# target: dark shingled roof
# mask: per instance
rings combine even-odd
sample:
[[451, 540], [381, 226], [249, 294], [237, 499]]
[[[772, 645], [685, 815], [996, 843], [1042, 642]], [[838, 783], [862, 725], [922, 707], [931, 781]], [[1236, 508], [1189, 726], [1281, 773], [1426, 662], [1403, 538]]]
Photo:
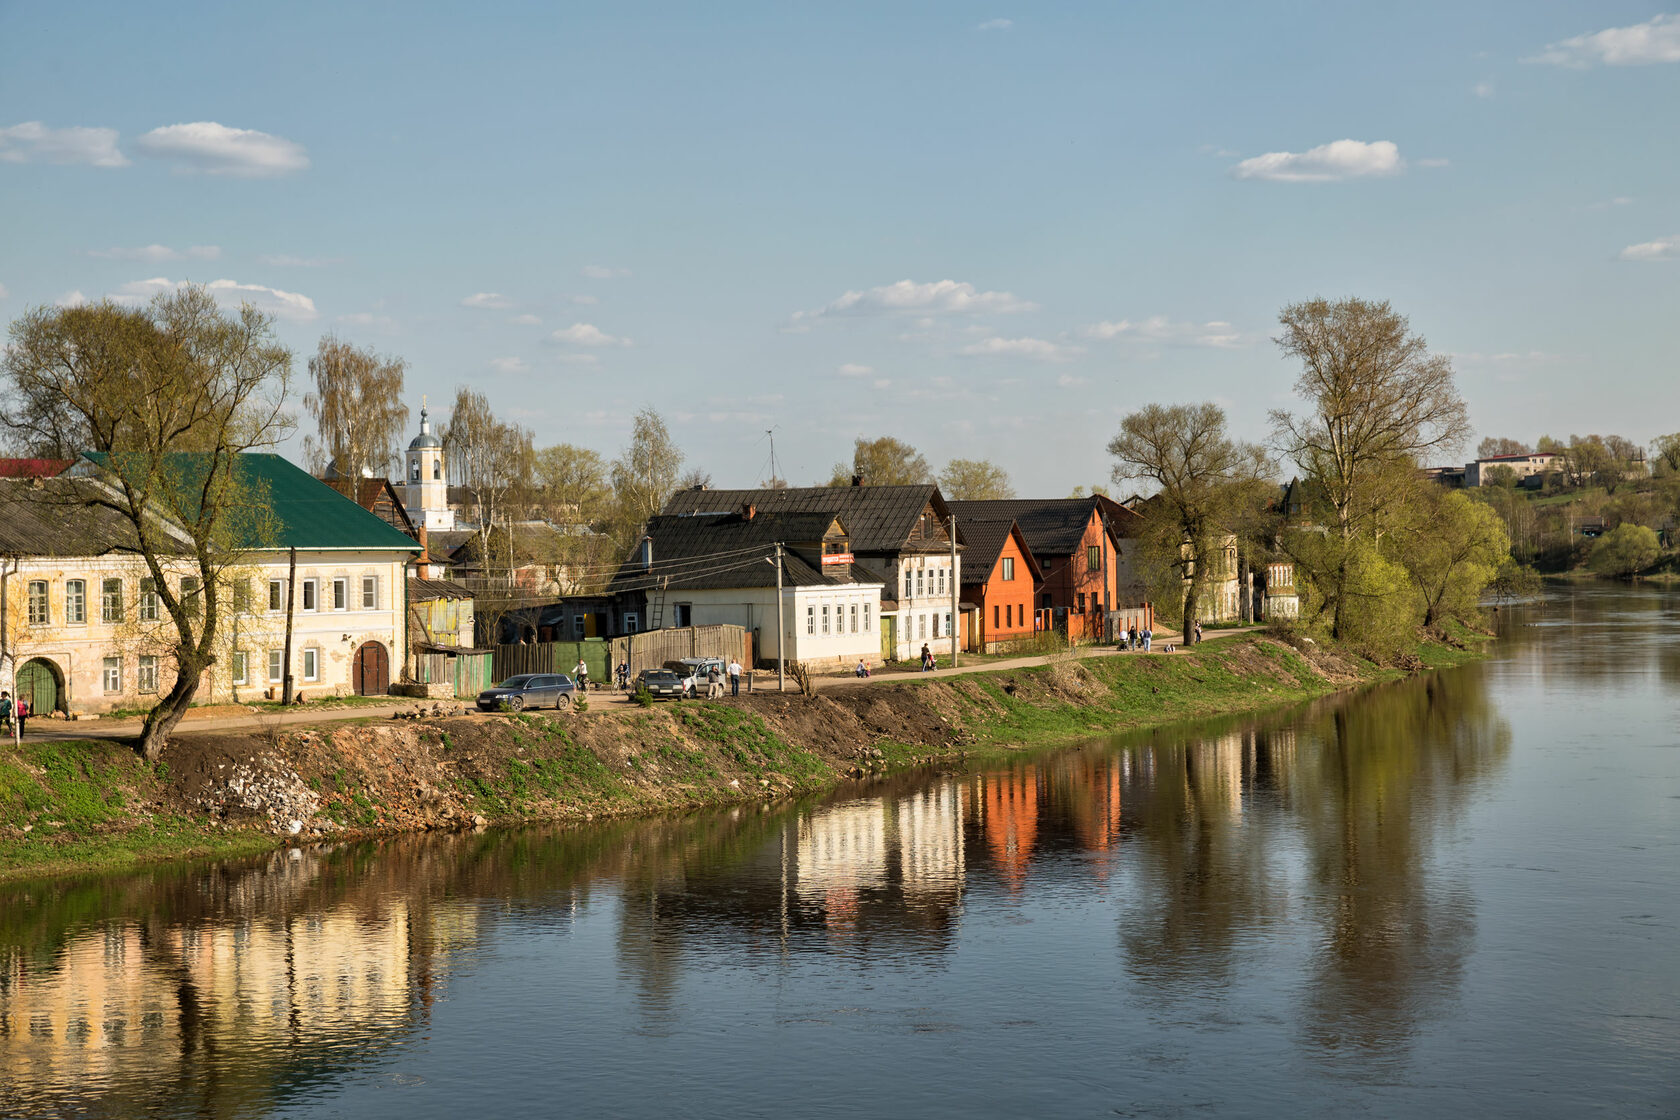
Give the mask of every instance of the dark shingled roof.
[[[774, 556], [776, 542], [806, 544], [820, 542], [836, 517], [828, 512], [778, 514], [759, 512], [751, 520], [736, 513], [655, 516], [648, 521], [644, 534], [653, 540], [653, 570], [646, 573], [635, 555], [625, 561], [608, 586], [609, 594], [651, 589], [667, 578], [669, 590], [688, 590], [776, 586], [776, 567], [766, 560]], [[783, 586], [845, 585], [860, 582], [849, 573], [843, 576], [825, 574], [790, 550], [783, 551]]]
[[1093, 512], [1101, 504], [1115, 537], [1124, 537], [1139, 515], [1100, 495], [1086, 498], [953, 501], [948, 504], [959, 519], [959, 532], [966, 534], [964, 527], [968, 521], [1013, 521], [1018, 524], [1030, 550], [1041, 565], [1050, 558], [1071, 555], [1077, 548]]
[[453, 581], [410, 577], [407, 582], [408, 597], [411, 602], [419, 602], [439, 600], [469, 600], [474, 597], [472, 592], [463, 585]]
[[[39, 484], [12, 481], [0, 482], [0, 555], [23, 557], [84, 557], [135, 551], [136, 538], [129, 520], [114, 511], [87, 503], [105, 490], [91, 479], [57, 477], [41, 479]], [[178, 538], [160, 533], [158, 541], [174, 545], [167, 551], [180, 556], [188, 551]]]
[[[966, 519], [958, 515], [958, 531], [968, 550], [963, 555], [964, 585], [980, 584], [987, 581], [996, 567], [1002, 551], [1013, 533], [1018, 531], [1016, 523], [1012, 520], [986, 521]], [[1036, 584], [1043, 576], [1023, 535], [1021, 539], [1024, 556], [1030, 575]]]
[[761, 514], [821, 513], [841, 518], [848, 531], [854, 553], [887, 553], [924, 546], [910, 542], [923, 510], [931, 503], [942, 522], [951, 514], [936, 485], [915, 485], [732, 490], [694, 489], [679, 491], [670, 498], [662, 512], [669, 517], [703, 513], [738, 513], [749, 503]]

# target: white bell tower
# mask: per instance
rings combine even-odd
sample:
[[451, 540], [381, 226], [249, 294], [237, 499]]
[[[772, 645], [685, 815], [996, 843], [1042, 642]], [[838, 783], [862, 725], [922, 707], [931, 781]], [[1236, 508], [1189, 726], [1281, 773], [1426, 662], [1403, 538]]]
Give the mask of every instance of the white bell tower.
[[416, 526], [423, 526], [429, 531], [452, 531], [455, 527], [454, 514], [449, 505], [445, 457], [442, 442], [430, 429], [425, 397], [422, 399], [420, 432], [411, 442], [407, 450], [404, 492], [405, 511]]

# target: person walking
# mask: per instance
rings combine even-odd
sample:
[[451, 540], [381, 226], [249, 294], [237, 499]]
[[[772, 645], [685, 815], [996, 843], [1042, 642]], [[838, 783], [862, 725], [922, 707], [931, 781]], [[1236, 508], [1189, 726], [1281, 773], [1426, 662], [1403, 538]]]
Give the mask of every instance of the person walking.
[[1199, 620], [1193, 623], [1194, 643], [1200, 643], [1203, 639], [1203, 635], [1202, 626]]
[[1152, 639], [1152, 628], [1146, 624], [1142, 632], [1142, 650], [1147, 653], [1150, 652]]
[[13, 707], [9, 690], [0, 690], [0, 734], [11, 735], [13, 726]]
[[730, 681], [731, 696], [739, 696], [742, 668], [737, 658], [732, 657], [727, 670]]
[[1137, 627], [1135, 623], [1130, 625], [1127, 635], [1127, 650], [1136, 650], [1138, 646], [1139, 636]]
[[15, 739], [20, 742], [24, 736], [26, 725], [26, 721], [30, 714], [30, 707], [28, 701], [20, 694], [17, 698], [15, 704]]
[[935, 666], [934, 659], [928, 644], [924, 643], [921, 649], [921, 655], [922, 671], [927, 672], [932, 671]]

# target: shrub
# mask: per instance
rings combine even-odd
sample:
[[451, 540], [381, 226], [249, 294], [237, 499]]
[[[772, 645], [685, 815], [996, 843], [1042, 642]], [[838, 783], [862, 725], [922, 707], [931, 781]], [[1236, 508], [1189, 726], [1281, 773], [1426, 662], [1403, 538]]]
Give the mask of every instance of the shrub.
[[1609, 576], [1626, 577], [1653, 565], [1659, 556], [1660, 550], [1657, 534], [1647, 526], [1625, 523], [1611, 530], [1594, 544], [1588, 558], [1588, 566], [1597, 574]]
[[638, 685], [632, 696], [633, 701], [644, 708], [650, 708], [653, 703], [653, 698], [652, 694], [645, 685]]

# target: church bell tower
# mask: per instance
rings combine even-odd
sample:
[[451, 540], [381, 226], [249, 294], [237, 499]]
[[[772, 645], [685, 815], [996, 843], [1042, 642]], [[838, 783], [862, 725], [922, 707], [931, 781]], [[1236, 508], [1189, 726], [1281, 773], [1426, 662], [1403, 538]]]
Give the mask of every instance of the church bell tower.
[[405, 512], [416, 526], [423, 526], [429, 531], [449, 531], [455, 528], [454, 514], [449, 505], [444, 448], [441, 441], [430, 429], [428, 413], [423, 396], [419, 434], [410, 443], [407, 450], [404, 495]]

